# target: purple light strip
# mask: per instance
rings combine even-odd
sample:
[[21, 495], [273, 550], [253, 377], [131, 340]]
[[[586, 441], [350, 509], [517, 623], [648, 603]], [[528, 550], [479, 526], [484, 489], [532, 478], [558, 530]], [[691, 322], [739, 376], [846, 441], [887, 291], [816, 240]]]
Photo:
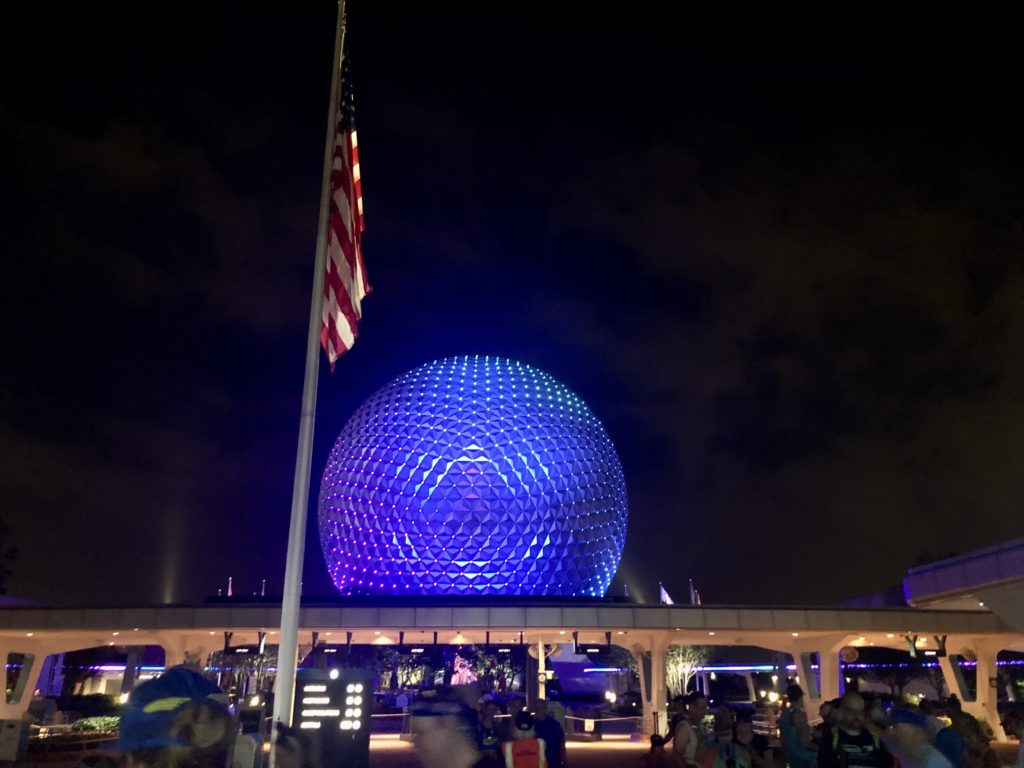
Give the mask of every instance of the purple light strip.
[[[902, 668], [919, 667], [936, 667], [940, 666], [938, 661], [924, 661], [914, 664], [902, 662], [888, 664], [882, 663], [840, 663], [840, 669], [874, 669], [898, 667]], [[699, 667], [699, 671], [710, 672], [773, 672], [782, 668], [771, 665], [722, 665]], [[124, 672], [126, 666], [122, 664], [103, 664], [75, 668], [109, 673]], [[996, 666], [1024, 666], [1024, 659], [998, 660]], [[137, 668], [143, 672], [163, 672], [167, 667], [161, 666], [142, 666]], [[205, 671], [222, 671], [236, 669], [232, 667], [208, 666]], [[972, 668], [977, 666], [977, 661], [959, 661], [959, 666]], [[18, 670], [23, 667], [19, 663], [7, 663], [5, 668]], [[789, 664], [784, 667], [788, 671], [797, 671], [796, 664]], [[604, 671], [606, 668], [587, 668], [588, 672]], [[268, 668], [268, 672], [276, 672], [276, 668]], [[819, 665], [813, 663], [812, 668], [817, 670]], [[67, 670], [73, 667], [65, 666]]]

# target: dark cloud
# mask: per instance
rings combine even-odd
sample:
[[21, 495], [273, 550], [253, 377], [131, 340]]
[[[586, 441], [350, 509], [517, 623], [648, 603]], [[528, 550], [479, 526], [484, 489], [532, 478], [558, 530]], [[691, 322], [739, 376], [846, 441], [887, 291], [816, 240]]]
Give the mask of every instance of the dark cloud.
[[[1020, 347], [1015, 341], [1023, 324], [1022, 232], [1009, 214], [1024, 203], [1014, 185], [1018, 171], [974, 165], [927, 172], [924, 180], [906, 177], [901, 166], [924, 165], [933, 149], [904, 147], [900, 164], [879, 156], [863, 141], [855, 163], [849, 143], [816, 152], [813, 173], [793, 174], [801, 160], [786, 154], [750, 158], [755, 166], [702, 181], [689, 148], [655, 147], [578, 186], [558, 215], [561, 229], [617, 242], [622, 286], [641, 295], [636, 308], [599, 317], [588, 302], [549, 304], [539, 323], [567, 330], [560, 342], [586, 353], [605, 376], [616, 379], [618, 408], [606, 414], [618, 434], [641, 433], [635, 442], [652, 448], [627, 457], [630, 478], [644, 477], [645, 487], [632, 486], [635, 514], [628, 554], [636, 562], [658, 553], [664, 563], [678, 545], [691, 563], [685, 575], [703, 572], [727, 600], [822, 599], [880, 586], [899, 577], [914, 552], [968, 548], [1015, 535], [1019, 526], [1001, 488], [1016, 474], [1016, 450], [1005, 451], [1006, 430], [1017, 433], [1013, 418], [995, 428], [993, 415], [1014, 413], [1021, 406]], [[725, 576], [719, 548], [740, 558], [724, 567], [768, 569], [782, 557], [796, 557], [813, 570], [830, 570], [840, 543], [854, 532], [863, 539], [858, 569], [834, 568], [835, 579], [791, 585], [767, 578], [748, 584]], [[625, 190], [637, 217], [619, 217], [615, 192]], [[574, 329], [591, 329], [581, 346]]]
[[[980, 12], [954, 20], [863, 7], [856, 14], [765, 11], [742, 22], [711, 9], [695, 9], [683, 26], [655, 8], [622, 17], [560, 18], [548, 8], [414, 8], [354, 3], [350, 7], [368, 227], [365, 244], [373, 284], [359, 343], [333, 377], [322, 371], [314, 468], [322, 466], [334, 435], [361, 400], [394, 375], [437, 356], [478, 352], [509, 355], [542, 366], [583, 396], [606, 425], [622, 455], [631, 497], [631, 530], [620, 578], [648, 597], [658, 579], [679, 595], [692, 575], [709, 601], [831, 601], [891, 584], [924, 551], [966, 550], [1018, 535], [1024, 379], [1024, 288], [1019, 85], [1008, 19]], [[196, 600], [233, 575], [243, 589], [279, 584], [290, 495], [320, 174], [332, 18], [324, 7], [173, 10], [157, 26], [136, 6], [104, 17], [73, 11], [47, 35], [76, 65], [68, 71], [38, 54], [41, 38], [25, 34], [24, 71], [0, 115], [5, 162], [6, 303], [0, 330], [10, 373], [0, 384], [1, 511], [22, 550], [11, 591], [55, 602]], [[313, 530], [307, 540], [306, 590], [328, 591]]]

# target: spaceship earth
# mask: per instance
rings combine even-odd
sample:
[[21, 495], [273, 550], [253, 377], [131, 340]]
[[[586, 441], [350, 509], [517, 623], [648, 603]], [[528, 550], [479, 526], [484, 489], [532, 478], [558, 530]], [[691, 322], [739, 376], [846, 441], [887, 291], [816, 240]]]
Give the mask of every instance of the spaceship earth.
[[627, 493], [621, 465], [611, 440], [599, 421], [579, 397], [540, 369], [504, 358], [469, 356], [433, 361], [397, 377], [366, 400], [342, 428], [325, 468], [320, 487], [318, 521], [321, 546], [332, 581], [342, 594], [439, 595], [520, 595], [603, 596], [620, 560], [627, 528]]

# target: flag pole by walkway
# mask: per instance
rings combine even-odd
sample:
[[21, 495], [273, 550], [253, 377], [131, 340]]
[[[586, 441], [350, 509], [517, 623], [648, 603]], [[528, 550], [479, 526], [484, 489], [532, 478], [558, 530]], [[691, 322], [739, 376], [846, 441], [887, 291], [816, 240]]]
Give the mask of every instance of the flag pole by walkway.
[[298, 632], [304, 550], [319, 369], [320, 337], [327, 255], [328, 222], [331, 190], [331, 176], [338, 122], [340, 80], [345, 31], [344, 0], [339, 1], [329, 104], [313, 283], [308, 332], [303, 391], [284, 584], [274, 703], [273, 721], [291, 725], [298, 654]]

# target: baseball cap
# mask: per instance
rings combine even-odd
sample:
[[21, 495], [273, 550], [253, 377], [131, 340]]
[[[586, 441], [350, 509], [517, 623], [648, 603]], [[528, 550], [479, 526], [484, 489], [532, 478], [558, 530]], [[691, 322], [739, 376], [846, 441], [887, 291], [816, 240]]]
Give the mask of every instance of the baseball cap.
[[132, 691], [121, 713], [119, 729], [118, 747], [121, 751], [129, 752], [141, 749], [155, 749], [193, 745], [186, 740], [188, 731], [172, 732], [172, 725], [178, 713], [191, 706], [206, 705], [214, 709], [229, 713], [227, 695], [217, 686], [185, 666], [176, 666], [154, 679], [142, 683]]
[[535, 723], [532, 714], [525, 710], [520, 712], [515, 716], [514, 723], [514, 727], [518, 730], [523, 731], [527, 731], [533, 728]]

